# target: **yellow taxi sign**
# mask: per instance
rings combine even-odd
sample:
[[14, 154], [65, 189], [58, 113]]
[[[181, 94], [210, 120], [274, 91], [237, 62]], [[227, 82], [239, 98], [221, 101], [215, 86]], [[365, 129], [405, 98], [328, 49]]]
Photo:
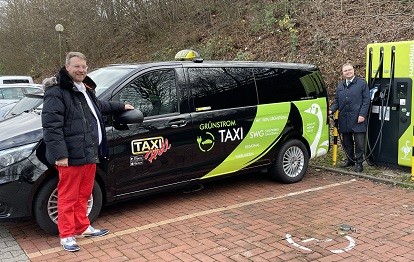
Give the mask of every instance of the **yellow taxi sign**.
[[175, 60], [182, 61], [190, 60], [194, 60], [198, 58], [200, 58], [200, 56], [196, 51], [192, 50], [191, 50], [185, 49], [187, 50], [182, 50], [178, 52], [175, 56]]

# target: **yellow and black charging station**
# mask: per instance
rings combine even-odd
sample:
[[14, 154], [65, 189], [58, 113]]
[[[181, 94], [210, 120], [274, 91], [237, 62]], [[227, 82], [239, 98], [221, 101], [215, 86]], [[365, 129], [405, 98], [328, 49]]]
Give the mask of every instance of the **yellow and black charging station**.
[[369, 87], [372, 102], [368, 119], [367, 143], [366, 154], [369, 160], [379, 165], [386, 164], [405, 166], [412, 166], [413, 158], [412, 152], [414, 132], [413, 103], [414, 99], [412, 89], [412, 85], [414, 73], [414, 41], [403, 41], [401, 42], [375, 43], [367, 45], [366, 78]]

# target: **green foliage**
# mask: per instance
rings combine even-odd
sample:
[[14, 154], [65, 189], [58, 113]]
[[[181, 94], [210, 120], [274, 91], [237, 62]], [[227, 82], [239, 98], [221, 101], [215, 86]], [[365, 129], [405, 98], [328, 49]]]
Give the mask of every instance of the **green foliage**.
[[239, 61], [248, 61], [253, 60], [253, 56], [251, 52], [241, 51], [240, 51], [236, 54], [236, 58], [235, 56], [234, 60]]
[[255, 33], [260, 32], [267, 32], [269, 31], [283, 33], [281, 32], [286, 32], [289, 34], [290, 42], [290, 52], [289, 59], [291, 62], [296, 55], [298, 43], [298, 32], [295, 21], [292, 17], [296, 12], [296, 8], [299, 2], [290, 0], [283, 0], [276, 3], [271, 2], [263, 4], [264, 3], [257, 3], [254, 9], [254, 17], [251, 22], [250, 27], [251, 32]]
[[229, 36], [215, 36], [211, 38], [210, 38], [204, 45], [199, 48], [201, 57], [206, 60], [218, 59], [222, 59], [223, 57], [227, 57], [229, 53], [233, 52], [233, 42], [231, 37]]
[[[283, 21], [287, 15], [289, 17], [296, 13], [296, 10], [299, 4], [305, 1], [293, 0], [283, 0], [279, 1], [274, 1], [270, 2], [264, 1], [258, 1], [250, 11], [253, 16], [250, 26], [250, 30], [254, 33], [265, 30], [281, 29], [280, 21]], [[287, 22], [293, 22], [292, 21], [284, 21]], [[285, 24], [281, 26], [286, 26]]]
[[290, 51], [290, 60], [292, 60], [295, 55], [296, 55], [298, 43], [298, 31], [295, 27], [295, 23], [293, 19], [287, 14], [286, 13], [282, 20], [281, 18], [278, 22], [279, 27], [281, 30], [285, 30], [289, 32], [291, 45], [290, 46], [291, 50]]
[[274, 9], [273, 11], [274, 6], [270, 4], [268, 4], [265, 6], [264, 13], [264, 22], [263, 20], [264, 26], [265, 28], [270, 29], [275, 25], [277, 20], [274, 15]]
[[[180, 50], [175, 50], [175, 49], [171, 47], [167, 47], [160, 50], [158, 50], [152, 53], [151, 56], [150, 60], [153, 61], [170, 61], [174, 60], [175, 54]], [[189, 49], [191, 49], [190, 47]]]
[[291, 31], [295, 30], [294, 28], [295, 24], [293, 20], [289, 15], [290, 14], [285, 14], [283, 18], [284, 19], [279, 20], [278, 23], [280, 29], [285, 30]]
[[278, 21], [275, 15], [275, 11], [277, 11], [279, 7], [280, 9], [280, 4], [274, 3], [267, 3], [263, 5], [262, 3], [257, 3], [259, 4], [256, 4], [253, 10], [254, 11], [253, 16], [254, 16], [250, 24], [250, 30], [254, 33], [256, 33], [263, 30], [268, 30], [273, 28], [277, 25], [277, 21]]

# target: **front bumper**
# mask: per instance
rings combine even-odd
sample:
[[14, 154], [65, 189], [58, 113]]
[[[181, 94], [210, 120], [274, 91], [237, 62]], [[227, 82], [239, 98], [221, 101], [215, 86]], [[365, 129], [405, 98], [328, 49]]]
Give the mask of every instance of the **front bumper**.
[[24, 218], [29, 217], [31, 213], [27, 204], [27, 199], [28, 195], [23, 193], [18, 193], [21, 186], [21, 182], [13, 182], [9, 183], [0, 185], [0, 220], [8, 220]]
[[0, 221], [19, 219], [30, 217], [32, 212], [32, 205], [34, 197], [35, 187], [37, 181], [46, 170], [47, 169], [36, 157], [35, 152], [31, 156], [21, 161], [1, 169], [0, 170]]

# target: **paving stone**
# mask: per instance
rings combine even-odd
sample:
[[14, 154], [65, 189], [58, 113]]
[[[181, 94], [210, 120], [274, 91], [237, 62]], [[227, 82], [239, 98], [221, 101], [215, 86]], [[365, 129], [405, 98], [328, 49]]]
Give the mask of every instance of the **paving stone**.
[[17, 262], [24, 262], [29, 261], [29, 260], [25, 253], [21, 248], [20, 246], [10, 233], [9, 231], [4, 225], [0, 224], [0, 261], [5, 262], [10, 262], [8, 261]]
[[[330, 171], [310, 169], [302, 182], [287, 185], [276, 183], [260, 174], [247, 175], [206, 184], [203, 190], [185, 194], [180, 191], [165, 193], [122, 203], [105, 208], [93, 226], [99, 228], [109, 228], [112, 232], [103, 238], [78, 240], [81, 250], [76, 254], [69, 254], [61, 249], [57, 236], [48, 235], [30, 221], [20, 222], [6, 228], [10, 231], [0, 229], [0, 250], [4, 255], [0, 261], [28, 261], [17, 242], [21, 243], [33, 262], [59, 261], [86, 258], [96, 261], [262, 261], [296, 260], [301, 261], [412, 261], [414, 257], [411, 247], [413, 240], [414, 221], [412, 217], [414, 213], [414, 190], [371, 181], [365, 178], [358, 178], [351, 174], [339, 175]], [[351, 230], [346, 230], [340, 225], [351, 225]]]

